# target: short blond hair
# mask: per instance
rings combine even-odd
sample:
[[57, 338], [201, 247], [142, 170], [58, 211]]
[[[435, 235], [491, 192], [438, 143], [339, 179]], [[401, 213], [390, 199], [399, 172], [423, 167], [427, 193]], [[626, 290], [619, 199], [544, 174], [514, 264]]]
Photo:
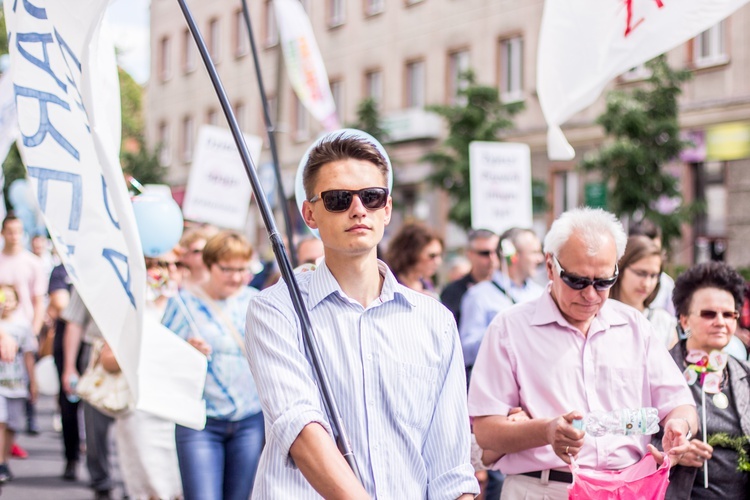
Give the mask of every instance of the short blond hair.
[[208, 268], [222, 260], [237, 259], [250, 260], [253, 254], [253, 250], [252, 246], [246, 238], [238, 232], [230, 231], [220, 231], [219, 233], [208, 240], [203, 250], [203, 261]]

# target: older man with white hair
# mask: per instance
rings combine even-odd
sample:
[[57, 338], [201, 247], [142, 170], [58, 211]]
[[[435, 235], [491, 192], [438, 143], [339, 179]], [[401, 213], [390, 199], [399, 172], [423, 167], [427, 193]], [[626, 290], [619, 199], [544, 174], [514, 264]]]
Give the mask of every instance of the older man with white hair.
[[[546, 267], [550, 282], [540, 298], [502, 311], [491, 323], [478, 354], [469, 390], [469, 413], [474, 419], [474, 431], [480, 447], [495, 452], [493, 459], [501, 457], [493, 466], [506, 474], [502, 498], [535, 498], [568, 499], [567, 486], [573, 481], [568, 466], [573, 456], [581, 469], [620, 470], [635, 464], [650, 451], [660, 464], [665, 457], [649, 444], [648, 436], [607, 435], [595, 438], [573, 426], [574, 420], [583, 418], [586, 412], [649, 407], [657, 407], [659, 420], [665, 430], [663, 447], [673, 465], [687, 449], [689, 436], [697, 430], [697, 417], [691, 395], [679, 370], [669, 364], [669, 353], [653, 336], [648, 321], [636, 310], [616, 301], [607, 301], [608, 294], [618, 275], [617, 263], [624, 251], [627, 237], [619, 221], [610, 213], [597, 209], [582, 208], [567, 212], [554, 222], [544, 241]], [[526, 420], [507, 417], [515, 407], [521, 407], [530, 418]]]

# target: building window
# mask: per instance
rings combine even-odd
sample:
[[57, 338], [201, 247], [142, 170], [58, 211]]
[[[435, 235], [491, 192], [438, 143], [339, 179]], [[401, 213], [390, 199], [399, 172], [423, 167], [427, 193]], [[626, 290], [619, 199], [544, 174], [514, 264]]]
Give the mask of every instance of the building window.
[[345, 4], [344, 0], [328, 0], [328, 26], [332, 28], [344, 24], [345, 20]]
[[365, 0], [365, 15], [370, 16], [375, 15], [383, 12], [384, 8], [384, 0]]
[[171, 152], [170, 129], [169, 124], [165, 122], [161, 122], [158, 127], [158, 144], [157, 144], [159, 155], [159, 161], [162, 166], [169, 166], [171, 163]]
[[344, 102], [344, 86], [343, 81], [339, 80], [334, 80], [330, 82], [330, 88], [332, 96], [336, 109], [336, 114], [339, 120], [343, 120], [345, 115]]
[[295, 104], [294, 109], [294, 132], [296, 141], [302, 142], [308, 140], [310, 135], [309, 128], [309, 116], [307, 110], [295, 94], [293, 98]]
[[233, 30], [234, 50], [234, 55], [239, 58], [248, 54], [250, 50], [250, 45], [247, 27], [244, 17], [243, 10], [239, 8], [234, 14]]
[[196, 54], [197, 54], [194, 40], [188, 28], [183, 31], [183, 43], [182, 60], [183, 72], [187, 74], [195, 71], [197, 64]]
[[235, 104], [234, 109], [235, 117], [240, 130], [244, 130], [246, 125], [246, 109], [244, 103], [240, 102]]
[[206, 114], [206, 123], [209, 125], [216, 126], [218, 125], [219, 117], [218, 112], [214, 109], [209, 109], [207, 113]]
[[625, 82], [630, 82], [643, 80], [647, 79], [651, 76], [652, 72], [646, 67], [645, 63], [639, 65], [632, 68], [626, 72], [621, 75], [621, 80]]
[[725, 22], [722, 21], [700, 34], [694, 39], [693, 54], [693, 61], [696, 67], [703, 67], [721, 64], [728, 62], [728, 56], [726, 52], [725, 35]]
[[279, 41], [279, 36], [277, 22], [274, 7], [272, 1], [265, 1], [265, 30], [264, 45], [267, 47], [271, 47], [277, 45]]
[[219, 19], [215, 18], [209, 21], [207, 41], [208, 51], [215, 63], [220, 62], [220, 24]]
[[500, 84], [501, 98], [503, 102], [514, 102], [523, 100], [523, 86], [522, 82], [523, 74], [523, 41], [521, 36], [501, 40], [500, 45]]
[[194, 144], [194, 132], [193, 119], [191, 116], [187, 116], [182, 119], [181, 142], [181, 151], [182, 161], [185, 163], [189, 163], [192, 161], [192, 157]]
[[383, 76], [382, 71], [378, 70], [370, 71], [365, 74], [365, 91], [366, 97], [373, 99], [380, 107], [382, 105], [383, 97]]
[[578, 173], [573, 170], [559, 170], [552, 173], [553, 183], [553, 212], [556, 217], [566, 211], [579, 206], [579, 186]]
[[407, 64], [406, 71], [406, 108], [422, 108], [425, 104], [425, 65], [424, 61], [414, 61]]
[[159, 41], [158, 64], [158, 72], [161, 82], [168, 81], [171, 77], [171, 46], [169, 37], [165, 36]]
[[467, 81], [460, 77], [470, 69], [469, 50], [459, 50], [449, 54], [448, 69], [448, 100], [450, 104], [465, 104], [466, 100], [465, 96], [459, 97], [458, 92], [467, 87]]

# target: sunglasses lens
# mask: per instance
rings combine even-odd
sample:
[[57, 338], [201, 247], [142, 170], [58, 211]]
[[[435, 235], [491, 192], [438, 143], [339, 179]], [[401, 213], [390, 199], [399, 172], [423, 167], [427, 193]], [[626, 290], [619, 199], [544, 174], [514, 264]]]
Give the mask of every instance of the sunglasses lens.
[[476, 254], [483, 257], [488, 257], [491, 255], [491, 251], [487, 250], [483, 250], [485, 251], [475, 251]]
[[594, 280], [594, 288], [598, 291], [602, 291], [610, 289], [614, 285], [617, 280], [617, 276], [612, 278]]
[[387, 201], [387, 190], [380, 188], [370, 188], [368, 189], [364, 189], [359, 192], [359, 196], [365, 208], [370, 209], [379, 209], [384, 207]]
[[322, 199], [326, 210], [333, 212], [340, 212], [348, 209], [352, 202], [353, 196], [351, 192], [344, 190], [333, 190], [322, 193]]
[[564, 283], [571, 288], [575, 290], [581, 290], [585, 288], [591, 284], [590, 279], [564, 274], [561, 277]]
[[706, 319], [715, 319], [717, 315], [717, 311], [707, 310], [701, 310], [699, 314], [701, 318]]

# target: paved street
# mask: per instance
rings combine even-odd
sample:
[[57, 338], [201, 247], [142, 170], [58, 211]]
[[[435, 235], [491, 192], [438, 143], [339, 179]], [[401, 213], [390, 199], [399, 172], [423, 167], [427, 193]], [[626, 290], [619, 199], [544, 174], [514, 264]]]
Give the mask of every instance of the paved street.
[[[3, 500], [27, 499], [32, 500], [87, 500], [93, 498], [93, 492], [87, 488], [88, 477], [83, 456], [79, 466], [77, 482], [64, 481], [60, 478], [65, 464], [62, 448], [62, 435], [53, 430], [52, 420], [56, 402], [52, 397], [42, 396], [37, 404], [37, 420], [41, 433], [37, 436], [29, 436], [24, 433], [19, 433], [17, 441], [29, 453], [29, 457], [24, 460], [14, 458], [10, 459], [10, 468], [16, 478], [2, 487], [1, 494]], [[119, 499], [123, 497], [121, 482], [118, 481], [118, 485], [112, 498]], [[120, 477], [116, 467], [116, 456], [112, 456], [112, 462], [115, 466], [115, 477]]]

